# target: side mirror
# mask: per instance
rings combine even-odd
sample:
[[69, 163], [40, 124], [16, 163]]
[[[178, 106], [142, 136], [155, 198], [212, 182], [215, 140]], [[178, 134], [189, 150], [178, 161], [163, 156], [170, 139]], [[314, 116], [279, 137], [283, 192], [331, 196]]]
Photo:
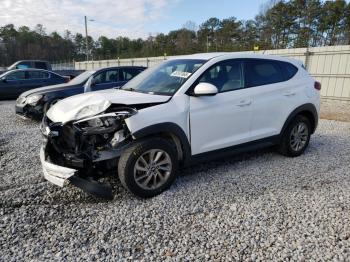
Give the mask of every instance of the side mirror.
[[218, 92], [218, 91], [217, 87], [212, 84], [203, 82], [204, 83], [200, 83], [195, 87], [194, 91], [194, 95], [197, 96], [213, 96], [217, 94]]
[[6, 83], [7, 83], [7, 79], [6, 78], [2, 78], [1, 81], [1, 82]]

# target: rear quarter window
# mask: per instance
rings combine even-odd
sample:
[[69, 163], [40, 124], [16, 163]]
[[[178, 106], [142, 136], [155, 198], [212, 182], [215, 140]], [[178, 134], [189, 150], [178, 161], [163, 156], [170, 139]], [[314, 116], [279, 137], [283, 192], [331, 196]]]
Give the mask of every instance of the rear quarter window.
[[286, 81], [294, 77], [298, 71], [298, 68], [290, 63], [286, 62], [280, 62], [280, 65], [283, 72], [284, 80], [285, 81]]

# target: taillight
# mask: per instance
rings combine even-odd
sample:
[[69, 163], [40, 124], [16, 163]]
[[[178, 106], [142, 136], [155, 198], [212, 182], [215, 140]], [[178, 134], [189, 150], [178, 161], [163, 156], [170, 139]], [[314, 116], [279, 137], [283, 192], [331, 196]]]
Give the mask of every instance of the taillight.
[[321, 83], [317, 81], [315, 81], [314, 86], [315, 89], [317, 90], [321, 90]]

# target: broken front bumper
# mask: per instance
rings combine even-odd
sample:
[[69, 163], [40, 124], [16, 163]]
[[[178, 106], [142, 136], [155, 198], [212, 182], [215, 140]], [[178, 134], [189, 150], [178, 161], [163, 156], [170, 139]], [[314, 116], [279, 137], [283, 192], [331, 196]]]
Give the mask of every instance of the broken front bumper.
[[45, 146], [42, 146], [40, 152], [40, 158], [43, 170], [44, 178], [50, 182], [58, 186], [62, 187], [69, 183], [70, 183], [79, 188], [91, 194], [108, 199], [112, 199], [113, 195], [111, 187], [107, 185], [102, 184], [96, 181], [84, 179], [78, 176], [78, 170], [73, 169], [64, 167], [54, 164], [50, 162], [46, 159]]
[[73, 177], [76, 174], [77, 170], [60, 166], [53, 164], [46, 160], [45, 146], [43, 145], [40, 150], [40, 158], [43, 170], [43, 172], [45, 179], [52, 183], [61, 187], [62, 187], [68, 182], [69, 178]]

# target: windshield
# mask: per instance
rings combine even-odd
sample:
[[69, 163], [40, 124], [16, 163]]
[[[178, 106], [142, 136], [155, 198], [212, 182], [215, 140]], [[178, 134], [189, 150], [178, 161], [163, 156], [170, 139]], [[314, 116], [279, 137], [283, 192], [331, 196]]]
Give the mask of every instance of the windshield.
[[7, 75], [8, 75], [14, 72], [20, 72], [20, 70], [12, 70], [8, 71], [0, 75], [0, 79], [5, 79]]
[[185, 83], [188, 78], [206, 62], [205, 60], [191, 59], [176, 59], [161, 63], [161, 64], [145, 71], [137, 76], [126, 84], [120, 89], [124, 90], [133, 91], [152, 94], [167, 95], [171, 96], [175, 94], [178, 89]]
[[96, 72], [97, 71], [86, 71], [82, 73], [70, 81], [69, 84], [80, 84], [86, 81], [90, 76]]

